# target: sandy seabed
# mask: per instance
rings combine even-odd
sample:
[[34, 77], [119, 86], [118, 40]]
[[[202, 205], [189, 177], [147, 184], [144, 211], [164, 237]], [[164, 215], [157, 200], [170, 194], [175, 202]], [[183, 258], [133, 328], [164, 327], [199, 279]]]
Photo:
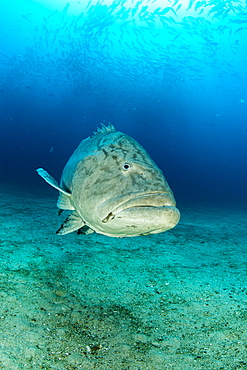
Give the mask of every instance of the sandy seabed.
[[119, 239], [93, 234], [85, 236], [74, 233], [59, 237], [55, 233], [64, 217], [57, 217], [55, 192], [49, 196], [0, 188], [0, 370], [30, 369], [137, 370], [247, 369], [247, 207], [208, 207], [198, 205], [182, 208], [182, 220], [176, 228], [165, 233], [149, 236]]

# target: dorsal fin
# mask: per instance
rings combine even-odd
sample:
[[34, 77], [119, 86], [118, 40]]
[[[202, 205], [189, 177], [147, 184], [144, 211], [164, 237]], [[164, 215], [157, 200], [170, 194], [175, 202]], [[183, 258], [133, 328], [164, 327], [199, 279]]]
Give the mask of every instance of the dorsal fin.
[[101, 128], [97, 128], [97, 130], [98, 131], [94, 132], [94, 135], [102, 134], [102, 133], [104, 134], [112, 132], [115, 132], [116, 131], [115, 127], [111, 124], [109, 123], [107, 127], [105, 124], [101, 123], [102, 127]]

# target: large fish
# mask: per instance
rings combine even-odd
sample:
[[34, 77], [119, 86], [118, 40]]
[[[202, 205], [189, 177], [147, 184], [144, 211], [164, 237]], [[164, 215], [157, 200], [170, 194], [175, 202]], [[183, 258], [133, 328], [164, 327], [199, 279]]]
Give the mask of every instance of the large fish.
[[60, 185], [42, 168], [37, 169], [38, 174], [47, 182], [60, 192], [57, 204], [59, 209], [72, 211], [66, 220], [57, 232], [59, 234], [66, 234], [78, 230], [82, 233], [95, 232], [113, 237], [125, 237], [159, 233], [173, 228], [179, 221], [180, 213], [176, 206], [173, 194], [161, 171], [140, 144], [124, 133], [117, 131], [110, 123], [108, 127], [104, 125], [93, 135], [83, 140], [67, 162], [62, 174]]

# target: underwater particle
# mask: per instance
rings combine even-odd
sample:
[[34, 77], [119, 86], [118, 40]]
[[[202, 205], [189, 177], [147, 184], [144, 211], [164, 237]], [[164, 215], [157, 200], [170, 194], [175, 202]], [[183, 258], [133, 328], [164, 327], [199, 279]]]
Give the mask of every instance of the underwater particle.
[[94, 354], [101, 349], [102, 349], [102, 345], [100, 344], [96, 345], [90, 345], [92, 346], [86, 345], [85, 350], [86, 348], [86, 354]]
[[240, 99], [240, 103], [245, 103], [245, 100], [244, 99]]
[[54, 292], [56, 296], [60, 297], [64, 297], [66, 294], [66, 292], [62, 290], [57, 290]]

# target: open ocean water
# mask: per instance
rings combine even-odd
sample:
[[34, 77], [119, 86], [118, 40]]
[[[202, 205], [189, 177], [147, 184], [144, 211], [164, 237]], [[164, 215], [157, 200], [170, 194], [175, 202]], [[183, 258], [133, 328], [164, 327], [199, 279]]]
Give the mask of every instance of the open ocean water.
[[[0, 5], [0, 284], [0, 369], [9, 370], [25, 369], [90, 370], [224, 370], [247, 369], [247, 6], [246, 1], [218, 0], [124, 0], [120, 1], [102, 0], [21, 0], [1, 0]], [[109, 122], [142, 145], [162, 171], [172, 190], [182, 218], [176, 227], [164, 233], [126, 238], [113, 238], [99, 234], [79, 235], [75, 232], [64, 235], [55, 235], [65, 216], [58, 216], [56, 206], [58, 191], [53, 189], [37, 175], [36, 168], [44, 168], [59, 182], [65, 164], [82, 139], [92, 135], [102, 123], [108, 126]]]

